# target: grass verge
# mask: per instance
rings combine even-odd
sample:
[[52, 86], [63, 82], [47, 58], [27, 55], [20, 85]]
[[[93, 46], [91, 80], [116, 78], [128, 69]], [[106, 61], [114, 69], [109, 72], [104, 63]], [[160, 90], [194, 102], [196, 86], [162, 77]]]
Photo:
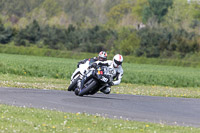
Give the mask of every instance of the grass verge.
[[[167, 66], [157, 65], [139, 64], [123, 63], [124, 75], [122, 81], [124, 83], [139, 84], [163, 86], [182, 87], [200, 87], [200, 68], [183, 67]], [[31, 56], [20, 55], [2, 54], [0, 52], [0, 73], [8, 74], [23, 75], [35, 77], [45, 77], [59, 79], [67, 79], [69, 80], [72, 74], [76, 68], [77, 63], [79, 60], [60, 58], [47, 57]]]
[[74, 114], [61, 112], [58, 111], [39, 109], [20, 107], [9, 106], [0, 104], [0, 132], [3, 133], [12, 132], [19, 133], [32, 132], [30, 133], [39, 132], [56, 132], [73, 133], [77, 132], [86, 133], [90, 132], [93, 133], [126, 133], [131, 132], [129, 133], [137, 132], [160, 133], [167, 133], [178, 132], [185, 133], [192, 132], [197, 133], [195, 132], [200, 132], [200, 128], [187, 127], [173, 126], [168, 126], [161, 123], [159, 124], [146, 123], [142, 122], [137, 122], [126, 120], [120, 120], [112, 119], [101, 117], [97, 114], [97, 115], [82, 114], [78, 113]]
[[[142, 95], [151, 96], [155, 96], [174, 97], [195, 98], [200, 98], [200, 88], [177, 88], [171, 87], [165, 86], [167, 87], [159, 86], [142, 85], [134, 84], [127, 84], [123, 83], [117, 86], [113, 86], [112, 89], [111, 93], [122, 94]], [[67, 88], [69, 85], [70, 80], [58, 79], [42, 77], [35, 77], [21, 76], [9, 74], [0, 74], [0, 86], [3, 87], [9, 87], [28, 88], [47, 89], [63, 90], [67, 90]]]

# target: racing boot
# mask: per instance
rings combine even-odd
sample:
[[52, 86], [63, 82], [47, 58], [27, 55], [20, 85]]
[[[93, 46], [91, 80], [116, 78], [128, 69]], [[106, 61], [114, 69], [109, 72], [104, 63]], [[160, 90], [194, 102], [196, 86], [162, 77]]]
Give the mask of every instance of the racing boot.
[[109, 94], [111, 92], [111, 88], [110, 87], [106, 87], [101, 90], [99, 90], [105, 94]]

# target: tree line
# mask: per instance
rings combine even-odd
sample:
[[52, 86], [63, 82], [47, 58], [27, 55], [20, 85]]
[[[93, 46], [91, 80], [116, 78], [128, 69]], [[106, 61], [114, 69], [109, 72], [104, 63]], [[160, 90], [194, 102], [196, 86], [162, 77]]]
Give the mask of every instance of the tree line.
[[23, 46], [27, 47], [32, 46], [36, 46], [40, 48], [45, 48], [67, 50], [73, 51], [92, 52], [94, 53], [103, 50], [109, 51], [114, 53], [118, 52], [124, 55], [131, 55], [151, 57], [158, 57], [162, 56], [167, 57], [173, 56], [178, 53], [182, 56], [184, 56], [189, 53], [199, 52], [199, 36], [194, 33], [195, 32], [190, 33], [183, 29], [178, 29], [162, 27], [156, 28], [146, 27], [139, 30], [132, 29], [128, 28], [122, 28], [118, 30], [109, 29], [102, 26], [95, 26], [91, 28], [81, 28], [71, 25], [66, 29], [48, 26], [41, 27], [35, 19], [30, 25], [26, 26], [26, 28], [17, 30], [10, 27], [6, 27], [0, 22], [0, 43], [6, 45], [13, 44], [17, 46]]
[[[66, 2], [59, 0], [58, 1], [52, 0], [38, 0], [33, 2], [24, 0], [23, 4], [16, 6], [16, 8], [20, 7], [25, 11], [29, 11], [29, 15], [34, 15], [32, 16], [24, 15], [21, 11], [17, 16], [23, 18], [18, 22], [26, 22], [27, 18], [31, 17], [31, 22], [25, 24], [21, 27], [14, 25], [8, 25], [4, 18], [0, 23], [0, 43], [6, 45], [12, 44], [18, 46], [23, 46], [27, 47], [32, 46], [36, 46], [40, 48], [61, 49], [74, 51], [93, 52], [97, 52], [101, 50], [105, 50], [114, 53], [120, 53], [124, 55], [129, 55], [151, 57], [183, 57], [188, 54], [192, 54], [200, 51], [200, 4], [195, 1], [179, 0], [109, 0], [105, 3], [101, 3], [102, 7], [98, 7], [98, 10], [101, 11], [101, 15], [96, 14], [95, 8], [99, 1], [92, 2], [91, 0], [85, 0], [83, 4], [80, 0], [75, 2], [71, 1], [66, 1]], [[43, 11], [39, 8], [42, 7], [48, 11], [40, 16], [45, 19], [50, 19], [51, 21], [46, 20], [44, 21], [50, 23], [43, 23], [42, 19], [36, 17], [37, 13]], [[3, 0], [4, 6], [0, 6], [2, 8], [6, 11], [6, 6], [12, 7], [12, 0], [7, 1]], [[64, 9], [65, 14], [73, 16], [73, 17], [62, 15], [60, 20], [58, 16], [57, 15]], [[62, 20], [63, 23], [67, 22], [67, 27], [59, 25], [57, 21]], [[66, 18], [69, 17], [72, 23], [68, 23]], [[15, 10], [9, 10], [9, 13], [16, 13]], [[52, 8], [47, 8], [49, 4]], [[74, 15], [72, 11], [77, 11]], [[95, 23], [98, 21], [102, 23]], [[28, 6], [30, 8], [24, 8]], [[61, 8], [62, 6], [67, 8]], [[100, 18], [97, 16], [103, 16]], [[32, 18], [36, 18], [33, 21]], [[48, 16], [43, 16], [45, 14]]]

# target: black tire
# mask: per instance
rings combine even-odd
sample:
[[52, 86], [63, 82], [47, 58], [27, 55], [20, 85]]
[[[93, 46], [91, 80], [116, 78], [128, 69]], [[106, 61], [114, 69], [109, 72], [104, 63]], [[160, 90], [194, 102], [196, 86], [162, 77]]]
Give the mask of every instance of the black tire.
[[90, 93], [92, 95], [96, 94], [99, 90], [97, 89], [93, 89], [95, 90]]
[[79, 93], [79, 89], [78, 88], [74, 90], [75, 95], [77, 95], [77, 97]]
[[97, 83], [94, 79], [87, 87], [81, 90], [78, 94], [78, 96], [82, 96], [88, 94], [88, 92], [92, 89], [90, 88], [94, 88], [96, 85]]
[[77, 85], [77, 81], [79, 80], [79, 77], [78, 77], [69, 85], [68, 90], [69, 91], [74, 91]]

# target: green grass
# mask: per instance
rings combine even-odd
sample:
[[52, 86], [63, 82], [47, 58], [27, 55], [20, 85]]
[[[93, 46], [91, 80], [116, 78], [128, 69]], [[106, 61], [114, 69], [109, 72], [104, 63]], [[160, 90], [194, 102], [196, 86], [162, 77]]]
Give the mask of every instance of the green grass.
[[[27, 108], [22, 108], [4, 105], [0, 105], [0, 132], [17, 132], [21, 133], [26, 132], [79, 132], [105, 132], [112, 133], [120, 132], [124, 133], [129, 132], [150, 132], [164, 133], [179, 132], [183, 133], [194, 132], [200, 132], [199, 128], [173, 126], [169, 126], [162, 124], [157, 124], [120, 120], [110, 119], [94, 115], [82, 114], [77, 113], [77, 114], [66, 113], [55, 111]], [[112, 86], [112, 93], [122, 94], [145, 95], [154, 96], [177, 97], [200, 98], [200, 91], [199, 86], [200, 72], [198, 68], [165, 66], [153, 65], [143, 65], [127, 63], [123, 63], [124, 72], [123, 83], [118, 86]], [[47, 89], [66, 90], [69, 84], [69, 79], [76, 66], [78, 60], [61, 58], [46, 57], [30, 56], [22, 55], [0, 54], [0, 86], [5, 87], [15, 87], [30, 88]], [[175, 87], [172, 86], [179, 86]]]
[[62, 78], [70, 78], [73, 72], [76, 68], [76, 66], [77, 60], [71, 59], [58, 58], [46, 57], [33, 56], [19, 55], [4, 54], [0, 54], [0, 72], [5, 74], [8, 73], [18, 75], [24, 75], [36, 77], [43, 77]]
[[143, 84], [160, 85], [164, 86], [183, 87], [199, 87], [200, 85], [200, 69], [196, 68], [186, 67], [166, 66], [156, 65], [151, 65], [145, 64], [141, 65], [137, 64], [124, 64], [124, 68], [123, 66], [125, 72], [124, 75], [124, 82], [127, 83]]
[[[200, 87], [200, 68], [183, 67], [169, 66], [153, 65], [141, 64], [123, 63], [124, 74], [122, 82], [126, 83], [146, 85], [172, 86], [173, 87]], [[62, 58], [32, 56], [20, 55], [4, 54], [0, 54], [0, 73], [5, 74], [10, 73], [8, 74], [23, 75], [34, 77], [44, 77], [61, 79], [65, 79], [69, 80], [73, 72], [76, 68], [76, 65], [79, 60]]]
[[[121, 84], [117, 86], [113, 86], [112, 89], [111, 93], [120, 94], [142, 95], [151, 96], [156, 96], [171, 97], [175, 97], [194, 98], [200, 98], [200, 88], [177, 88], [165, 86], [166, 87], [160, 86], [145, 85], [131, 84], [121, 83]], [[0, 74], [0, 87], [8, 87], [27, 88], [47, 89], [64, 90], [66, 90], [69, 85], [69, 80], [62, 79], [58, 79], [42, 77], [37, 77], [21, 76], [10, 74]]]
[[[14, 46], [14, 44], [12, 43], [4, 45], [0, 44], [0, 53], [15, 54], [25, 55], [44, 56], [54, 57], [63, 58], [67, 58], [76, 59], [80, 60], [84, 58], [88, 58], [92, 57], [97, 56], [97, 53], [89, 53], [74, 51], [58, 50], [42, 48], [38, 48], [37, 46], [28, 47], [18, 46]], [[171, 58], [150, 58], [142, 57], [128, 56], [124, 56], [124, 61], [128, 63], [143, 64], [165, 65], [170, 66], [180, 66], [189, 67], [200, 68], [200, 61], [199, 63], [200, 57], [200, 53], [192, 53], [194, 54], [189, 54], [184, 58], [177, 58], [180, 56], [176, 55], [178, 56]], [[111, 60], [114, 55], [108, 51], [108, 58]]]
[[170, 126], [165, 125], [161, 123], [159, 124], [148, 123], [142, 122], [138, 122], [126, 120], [109, 119], [109, 118], [102, 117], [98, 114], [94, 115], [90, 115], [85, 113], [81, 114], [77, 112], [76, 114], [66, 113], [57, 111], [40, 109], [27, 108], [23, 107], [18, 107], [3, 105], [0, 104], [0, 132], [2, 133], [7, 132], [5, 133], [13, 132], [18, 133], [22, 133], [31, 132], [29, 133], [48, 132], [46, 133], [52, 132], [75, 133], [73, 132], [89, 133], [87, 132], [96, 133], [128, 133], [128, 132], [132, 133], [136, 132], [155, 133], [175, 133], [179, 132], [184, 133], [193, 132], [195, 133], [200, 132], [199, 128], [190, 127]]
[[62, 50], [58, 50], [43, 48], [38, 48], [37, 46], [33, 47], [16, 46], [14, 46], [14, 44], [9, 45], [9, 44], [4, 45], [0, 44], [0, 53], [14, 54], [25, 55], [43, 56], [50, 57], [67, 58], [79, 59], [93, 57], [93, 56], [97, 56], [97, 54], [91, 53], [80, 52], [70, 51]]

